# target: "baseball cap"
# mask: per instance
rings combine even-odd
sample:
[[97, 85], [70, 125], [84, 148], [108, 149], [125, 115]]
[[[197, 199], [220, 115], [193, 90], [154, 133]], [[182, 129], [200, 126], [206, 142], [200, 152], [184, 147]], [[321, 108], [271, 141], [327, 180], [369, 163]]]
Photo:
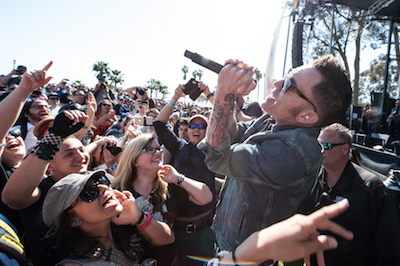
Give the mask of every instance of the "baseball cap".
[[105, 176], [111, 181], [115, 178], [103, 170], [98, 170], [96, 171], [91, 171], [84, 174], [80, 174], [76, 173], [68, 175], [57, 182], [51, 187], [46, 196], [43, 205], [43, 220], [46, 225], [50, 227], [59, 228], [61, 215], [67, 208], [71, 206], [73, 202], [77, 199], [84, 188], [86, 184], [90, 178], [95, 177]]
[[196, 114], [196, 115], [191, 116], [189, 120], [189, 123], [193, 122], [191, 121], [197, 118], [199, 118], [203, 120], [206, 124], [206, 126], [208, 125], [208, 121], [207, 117], [204, 117], [206, 116], [200, 114]]

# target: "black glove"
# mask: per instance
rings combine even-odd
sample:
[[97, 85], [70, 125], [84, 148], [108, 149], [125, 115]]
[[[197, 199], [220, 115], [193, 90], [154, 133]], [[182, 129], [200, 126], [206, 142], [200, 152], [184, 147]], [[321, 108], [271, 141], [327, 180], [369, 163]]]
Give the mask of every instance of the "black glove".
[[62, 137], [63, 138], [65, 138], [70, 135], [75, 133], [81, 129], [85, 124], [82, 122], [75, 123], [74, 120], [69, 119], [67, 116], [66, 117], [63, 111], [62, 113], [58, 114], [55, 119], [53, 125], [49, 130], [50, 133], [53, 133]]

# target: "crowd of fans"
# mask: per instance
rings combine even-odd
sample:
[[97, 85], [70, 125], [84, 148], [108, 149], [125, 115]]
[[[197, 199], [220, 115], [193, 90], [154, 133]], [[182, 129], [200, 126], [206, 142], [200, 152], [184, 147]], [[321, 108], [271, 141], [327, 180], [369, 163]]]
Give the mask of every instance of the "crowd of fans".
[[[108, 265], [191, 265], [202, 265], [216, 255], [217, 238], [212, 226], [219, 192], [225, 176], [212, 171], [205, 161], [206, 153], [196, 146], [206, 137], [206, 131], [210, 124], [211, 108], [185, 103], [184, 85], [178, 85], [170, 101], [152, 98], [146, 88], [137, 86], [120, 91], [110, 89], [107, 80], [101, 77], [93, 89], [83, 85], [72, 86], [67, 78], [55, 85], [46, 74], [53, 63], [49, 63], [43, 70], [29, 71], [23, 66], [19, 66], [9, 74], [0, 77], [0, 112], [8, 112], [0, 127], [0, 136], [3, 140], [1, 157], [0, 186], [1, 197], [0, 212], [2, 220], [10, 223], [20, 237], [13, 235], [15, 242], [22, 242], [25, 248], [12, 253], [20, 265]], [[348, 241], [353, 237], [351, 233], [329, 220], [348, 208], [348, 201], [344, 200], [308, 216], [298, 215], [265, 229], [260, 228], [246, 235], [244, 243], [236, 243], [232, 253], [220, 253], [210, 264], [220, 261], [237, 263], [237, 257], [250, 258], [257, 264], [267, 260], [293, 260], [322, 250], [336, 248], [337, 242], [332, 237], [318, 238], [318, 229], [334, 232]], [[238, 122], [249, 123], [260, 117], [270, 119], [258, 103], [246, 101], [238, 94], [232, 114]], [[199, 88], [212, 104], [215, 95], [204, 82], [199, 81]], [[0, 260], [11, 264], [14, 258], [9, 254]], [[291, 247], [285, 253], [280, 247]], [[284, 232], [288, 227], [294, 230]], [[312, 173], [318, 170], [315, 166]]]

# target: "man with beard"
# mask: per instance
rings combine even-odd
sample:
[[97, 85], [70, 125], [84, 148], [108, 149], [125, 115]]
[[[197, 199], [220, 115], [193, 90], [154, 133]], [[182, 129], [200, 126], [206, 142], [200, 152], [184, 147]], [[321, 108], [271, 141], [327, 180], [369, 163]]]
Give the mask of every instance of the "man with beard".
[[38, 140], [36, 136], [35, 136], [33, 132], [35, 127], [39, 121], [51, 114], [50, 107], [45, 99], [40, 97], [33, 100], [28, 99], [23, 108], [19, 118], [15, 126], [10, 130], [14, 130], [18, 129], [21, 130], [21, 135], [24, 140], [25, 144], [26, 150], [27, 151], [35, 145]]

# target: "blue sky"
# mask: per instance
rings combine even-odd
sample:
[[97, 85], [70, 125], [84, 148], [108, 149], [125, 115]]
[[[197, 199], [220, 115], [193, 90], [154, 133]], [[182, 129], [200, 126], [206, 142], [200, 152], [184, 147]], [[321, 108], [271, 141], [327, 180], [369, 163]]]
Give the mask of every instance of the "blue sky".
[[[280, 1], [250, 0], [246, 1], [226, 0], [204, 0], [200, 1], [180, 0], [150, 0], [146, 1], [126, 0], [103, 1], [103, 0], [36, 1], [20, 0], [17, 5], [14, 1], [3, 1], [1, 21], [2, 51], [0, 73], [7, 74], [12, 70], [14, 59], [17, 65], [23, 64], [30, 69], [40, 69], [52, 59], [54, 63], [48, 74], [54, 77], [53, 82], [59, 83], [65, 77], [72, 81], [79, 80], [92, 88], [97, 82], [91, 66], [98, 61], [106, 61], [112, 69], [122, 70], [125, 81], [124, 87], [143, 86], [151, 78], [159, 80], [173, 91], [179, 83], [184, 83], [182, 69], [183, 64], [189, 66], [189, 77], [194, 70], [200, 69], [204, 71], [203, 80], [213, 89], [217, 83], [217, 75], [193, 63], [183, 56], [185, 50], [196, 52], [210, 59], [223, 64], [226, 59], [237, 58], [260, 69], [263, 74], [266, 70], [268, 55], [275, 28], [281, 15], [284, 4]], [[277, 49], [275, 78], [282, 76], [282, 67], [288, 18], [282, 26], [281, 40]]]

